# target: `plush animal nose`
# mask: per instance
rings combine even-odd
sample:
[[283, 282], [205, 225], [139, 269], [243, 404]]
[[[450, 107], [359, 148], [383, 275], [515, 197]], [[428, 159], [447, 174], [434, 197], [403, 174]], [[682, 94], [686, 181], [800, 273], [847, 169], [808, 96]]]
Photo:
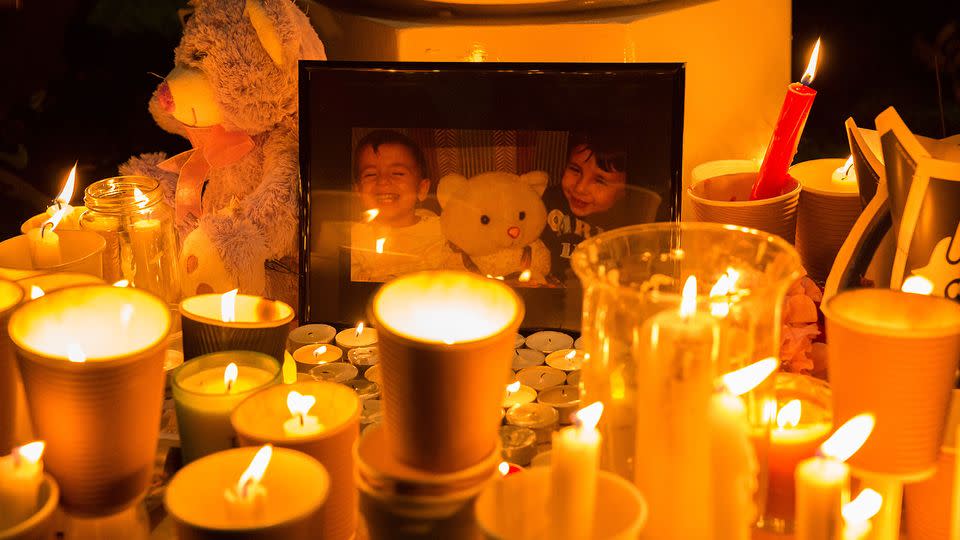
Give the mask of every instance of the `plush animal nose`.
[[519, 237], [521, 232], [521, 228], [514, 226], [509, 228], [508, 227], [507, 233], [511, 238], [515, 239]]
[[167, 82], [163, 82], [158, 88], [157, 95], [158, 103], [163, 110], [168, 113], [173, 113], [175, 109], [175, 105], [171, 90]]

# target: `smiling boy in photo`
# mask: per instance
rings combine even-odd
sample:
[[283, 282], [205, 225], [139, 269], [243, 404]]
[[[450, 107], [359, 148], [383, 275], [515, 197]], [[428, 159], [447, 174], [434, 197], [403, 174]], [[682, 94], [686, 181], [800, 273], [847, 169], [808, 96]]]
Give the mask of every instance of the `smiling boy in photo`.
[[429, 193], [431, 182], [426, 175], [426, 161], [420, 148], [407, 135], [391, 130], [375, 130], [364, 136], [354, 148], [354, 189], [359, 195], [365, 218], [351, 227], [351, 279], [355, 281], [370, 281], [381, 282], [396, 276], [420, 270], [433, 269], [439, 266], [443, 240], [438, 216], [430, 211], [419, 207]]

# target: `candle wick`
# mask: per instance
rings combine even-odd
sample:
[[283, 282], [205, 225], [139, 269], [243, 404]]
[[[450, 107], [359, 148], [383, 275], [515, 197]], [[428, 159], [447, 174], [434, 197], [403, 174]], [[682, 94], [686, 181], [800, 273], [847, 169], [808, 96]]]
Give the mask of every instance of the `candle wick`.
[[300, 422], [300, 426], [303, 427], [305, 426], [305, 418], [303, 413], [298, 413], [298, 415]]
[[226, 387], [226, 393], [230, 393], [232, 388], [233, 383], [232, 379], [231, 381], [228, 381]]
[[51, 231], [52, 231], [54, 227], [53, 223], [44, 223], [42, 227], [41, 226], [41, 231], [40, 235], [42, 239], [48, 226], [50, 227]]
[[239, 498], [246, 501], [249, 497], [249, 491], [250, 487], [253, 483], [253, 478], [248, 478], [246, 482], [240, 487]]
[[57, 207], [58, 210], [62, 209], [63, 206], [63, 202], [59, 199], [55, 199], [54, 202], [56, 203]]

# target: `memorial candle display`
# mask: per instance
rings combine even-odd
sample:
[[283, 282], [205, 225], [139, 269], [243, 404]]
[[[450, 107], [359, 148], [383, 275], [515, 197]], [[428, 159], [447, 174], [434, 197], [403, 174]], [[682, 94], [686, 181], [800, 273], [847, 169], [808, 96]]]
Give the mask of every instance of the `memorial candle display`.
[[795, 540], [828, 540], [840, 537], [842, 530], [841, 507], [849, 498], [850, 468], [844, 462], [858, 450], [866, 441], [873, 429], [874, 417], [870, 414], [866, 413], [854, 417], [842, 426], [821, 445], [817, 456], [800, 462], [796, 470], [796, 509]]
[[26, 520], [38, 510], [40, 488], [43, 481], [43, 465], [41, 459], [45, 444], [41, 441], [36, 441], [16, 448], [8, 455], [0, 457], [0, 532]]
[[596, 426], [603, 411], [602, 403], [594, 402], [576, 413], [575, 425], [561, 430], [553, 436], [550, 484], [551, 495], [550, 502], [551, 513], [549, 538], [557, 540], [580, 540], [592, 537], [594, 519], [601, 438]]
[[238, 350], [257, 351], [271, 356], [279, 362], [283, 361], [289, 323], [294, 319], [294, 309], [282, 302], [251, 295], [240, 294], [235, 289], [223, 294], [203, 294], [184, 299], [180, 305], [183, 329], [184, 356], [188, 360], [197, 356], [227, 350]]
[[751, 200], [771, 198], [781, 195], [787, 186], [787, 172], [793, 158], [808, 115], [816, 95], [816, 90], [808, 86], [813, 82], [819, 55], [820, 43], [818, 39], [811, 54], [807, 68], [799, 83], [792, 83], [788, 86], [786, 95], [772, 136], [751, 193]]

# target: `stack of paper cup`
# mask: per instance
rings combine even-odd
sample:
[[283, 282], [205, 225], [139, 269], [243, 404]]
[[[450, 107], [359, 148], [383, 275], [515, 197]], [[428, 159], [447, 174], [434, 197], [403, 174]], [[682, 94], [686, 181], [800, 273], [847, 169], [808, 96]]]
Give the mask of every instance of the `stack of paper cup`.
[[721, 223], [756, 229], [775, 234], [791, 243], [795, 240], [801, 184], [790, 178], [789, 190], [776, 197], [754, 201], [749, 199], [759, 166], [756, 162], [748, 160], [724, 160], [703, 163], [692, 170], [692, 182], [687, 192], [692, 204], [697, 221]]
[[959, 512], [960, 508], [951, 510], [957, 500], [954, 495], [954, 489], [956, 462], [956, 433], [960, 423], [960, 390], [954, 390], [943, 443], [935, 474], [929, 479], [905, 486], [906, 523], [909, 540], [937, 540], [949, 538], [951, 533], [951, 516], [953, 512]]
[[865, 444], [849, 461], [858, 470], [896, 476], [906, 482], [925, 478], [932, 474], [937, 462], [960, 353], [960, 304], [945, 299], [882, 289], [859, 289], [838, 294], [824, 303], [829, 360], [829, 377], [833, 393], [835, 424], [840, 425], [859, 413], [870, 412], [876, 416], [876, 427]]
[[790, 175], [802, 185], [797, 220], [796, 246], [808, 275], [817, 281], [826, 281], [838, 252], [862, 210], [855, 173], [844, 170], [845, 159], [819, 159], [799, 163], [790, 168]]

